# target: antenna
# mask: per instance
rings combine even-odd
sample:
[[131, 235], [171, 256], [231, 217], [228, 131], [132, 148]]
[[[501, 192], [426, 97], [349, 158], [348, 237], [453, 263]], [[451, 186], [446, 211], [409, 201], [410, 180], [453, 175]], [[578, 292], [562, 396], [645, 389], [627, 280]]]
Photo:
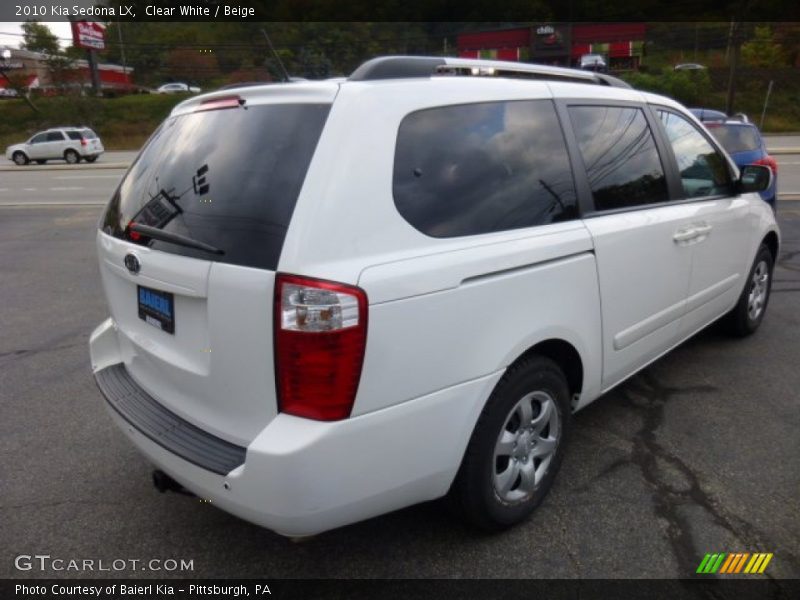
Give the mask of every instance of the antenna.
[[264, 36], [266, 40], [271, 51], [275, 57], [277, 61], [284, 76], [284, 81], [288, 82], [290, 81], [290, 77], [287, 71], [278, 54], [275, 50], [273, 46], [269, 37], [263, 28], [259, 30]]

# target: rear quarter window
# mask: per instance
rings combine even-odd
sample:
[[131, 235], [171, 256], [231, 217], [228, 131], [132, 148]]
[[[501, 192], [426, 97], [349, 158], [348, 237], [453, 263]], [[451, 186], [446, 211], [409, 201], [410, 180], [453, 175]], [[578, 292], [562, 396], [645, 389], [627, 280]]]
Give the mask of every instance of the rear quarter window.
[[426, 235], [443, 238], [487, 233], [529, 227], [577, 218], [577, 200], [570, 166], [562, 131], [551, 100], [533, 100], [483, 103], [432, 108], [411, 113], [404, 118], [399, 127], [394, 164], [393, 195], [398, 212], [414, 227]]
[[[286, 232], [309, 165], [330, 108], [330, 104], [270, 104], [202, 111], [170, 118], [161, 125], [131, 167], [111, 200], [101, 224], [102, 231], [113, 236], [140, 243], [161, 251], [257, 268], [276, 269]], [[224, 253], [219, 257], [197, 249], [133, 235], [128, 226], [133, 222], [154, 227], [221, 249]]]
[[739, 125], [707, 125], [708, 130], [718, 141], [725, 149], [729, 153], [736, 153], [757, 150], [761, 148], [761, 138], [758, 131], [754, 127]]

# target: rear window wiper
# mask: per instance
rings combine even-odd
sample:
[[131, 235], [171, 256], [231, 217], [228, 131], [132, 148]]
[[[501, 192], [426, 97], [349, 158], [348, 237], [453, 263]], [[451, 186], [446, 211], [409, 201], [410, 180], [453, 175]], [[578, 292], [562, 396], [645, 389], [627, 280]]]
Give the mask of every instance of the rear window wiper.
[[223, 250], [197, 240], [150, 226], [133, 222], [129, 224], [129, 230], [144, 236], [154, 239], [187, 247], [198, 249], [212, 254], [221, 255], [226, 254]]

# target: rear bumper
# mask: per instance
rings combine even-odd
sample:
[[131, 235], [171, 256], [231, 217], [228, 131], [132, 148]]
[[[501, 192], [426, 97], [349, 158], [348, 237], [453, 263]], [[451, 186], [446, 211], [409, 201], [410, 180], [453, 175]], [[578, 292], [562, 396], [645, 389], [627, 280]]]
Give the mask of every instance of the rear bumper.
[[198, 466], [223, 476], [241, 465], [245, 462], [246, 449], [210, 434], [183, 419], [163, 406], [143, 390], [131, 377], [122, 363], [117, 363], [95, 373], [95, 381], [110, 407], [139, 432], [169, 451]]
[[90, 344], [94, 371], [112, 418], [141, 452], [153, 463], [186, 488], [228, 512], [287, 536], [311, 535], [444, 495], [454, 479], [473, 428], [485, 400], [502, 374], [498, 372], [384, 409], [342, 421], [322, 422], [279, 414], [246, 446], [244, 462], [227, 473], [216, 473], [200, 465], [202, 461], [179, 455], [170, 445], [118, 409], [119, 401], [113, 388], [100, 382], [110, 374], [107, 369], [124, 369], [121, 361], [113, 361], [113, 324], [109, 319], [94, 332]]

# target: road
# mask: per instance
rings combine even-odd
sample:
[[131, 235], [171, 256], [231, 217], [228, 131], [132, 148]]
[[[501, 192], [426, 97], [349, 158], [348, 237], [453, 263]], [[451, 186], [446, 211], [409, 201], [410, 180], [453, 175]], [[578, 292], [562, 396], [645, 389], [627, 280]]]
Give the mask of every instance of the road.
[[800, 200], [800, 154], [782, 155], [775, 156], [778, 166], [778, 190], [779, 196], [792, 196], [795, 200]]
[[800, 148], [800, 135], [791, 134], [789, 135], [765, 135], [764, 137], [768, 150], [790, 148]]
[[106, 168], [110, 165], [127, 165], [136, 157], [136, 152], [112, 152], [104, 154], [94, 165], [80, 164], [76, 166], [68, 166], [63, 162], [55, 161], [44, 166], [32, 166], [18, 167], [7, 161], [0, 162], [0, 176], [0, 206], [50, 204], [65, 204], [102, 205], [107, 203], [111, 193], [123, 176], [125, 168]]
[[[800, 529], [797, 506], [800, 472], [800, 416], [797, 400], [800, 378], [800, 202], [780, 202], [779, 212], [784, 239], [769, 311], [758, 335], [734, 341], [713, 328], [700, 334], [576, 415], [573, 439], [552, 492], [530, 521], [501, 535], [483, 535], [462, 526], [437, 502], [408, 508], [296, 544], [189, 497], [157, 493], [150, 484], [151, 468], [112, 424], [90, 374], [87, 346], [89, 333], [108, 313], [101, 291], [93, 243], [100, 206], [70, 204], [67, 199], [107, 199], [116, 182], [115, 178], [56, 180], [64, 171], [9, 184], [6, 173], [0, 174], [3, 185], [42, 187], [25, 199], [54, 200], [61, 205], [0, 207], [0, 269], [3, 315], [0, 342], [0, 479], [3, 491], [0, 500], [0, 577], [154, 576], [231, 577], [595, 577], [690, 577], [705, 552], [762, 551], [776, 554], [768, 570], [770, 578], [800, 577]], [[193, 560], [191, 574], [129, 570], [107, 573], [16, 571], [12, 560], [19, 554], [48, 554], [53, 557], [103, 560], [167, 558]], [[83, 186], [83, 190], [50, 189]]]
[[777, 150], [781, 152], [774, 155], [778, 163], [778, 177], [779, 195], [790, 196], [796, 200], [800, 200], [800, 153], [796, 154], [782, 154], [788, 149], [800, 149], [800, 135], [773, 135], [764, 137], [769, 152]]
[[109, 201], [110, 193], [119, 182], [125, 171], [119, 170], [77, 170], [35, 171], [16, 173], [0, 172], [0, 206], [13, 204], [34, 205], [43, 203], [72, 205], [76, 204], [103, 205]]

